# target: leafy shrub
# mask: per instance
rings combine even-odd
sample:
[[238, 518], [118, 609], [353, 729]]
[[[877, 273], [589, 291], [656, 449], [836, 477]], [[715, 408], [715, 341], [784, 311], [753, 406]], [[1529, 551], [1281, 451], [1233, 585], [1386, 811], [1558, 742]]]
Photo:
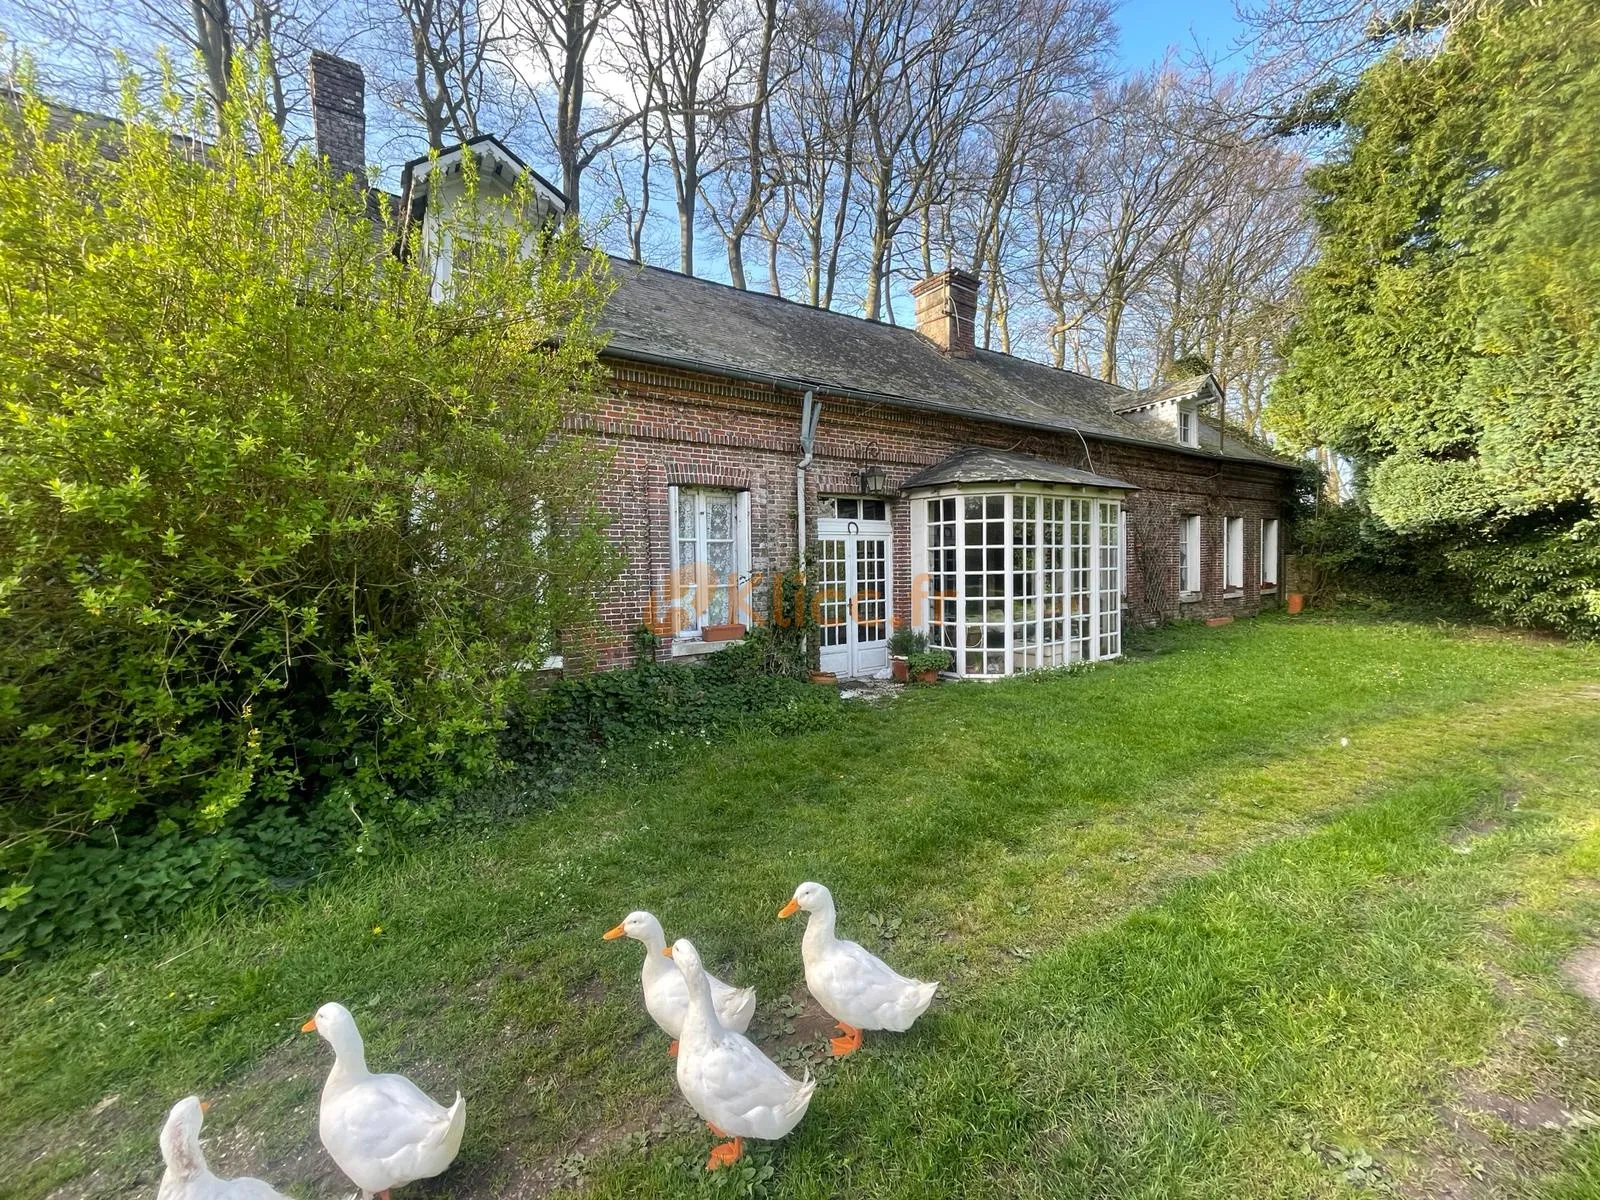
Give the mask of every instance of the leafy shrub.
[[945, 671], [951, 668], [953, 660], [949, 651], [942, 649], [913, 651], [906, 656], [908, 672], [914, 677], [928, 671]]
[[909, 626], [901, 626], [889, 637], [888, 650], [892, 656], [909, 658], [909, 656], [926, 651], [928, 644], [927, 635]]
[[473, 271], [436, 302], [432, 245], [371, 215], [366, 192], [334, 179], [309, 153], [289, 155], [253, 81], [241, 75], [205, 146], [195, 140], [210, 122], [171, 99], [159, 114], [127, 104], [125, 125], [60, 124], [28, 89], [0, 106], [0, 510], [0, 907], [10, 945], [36, 944], [102, 913], [112, 929], [128, 907], [157, 908], [211, 887], [267, 877], [286, 821], [317, 832], [291, 855], [398, 835], [427, 823], [494, 765], [501, 713], [560, 628], [579, 620], [616, 559], [594, 506], [596, 455], [563, 429], [599, 388], [594, 321], [607, 293], [604, 258], [583, 250], [577, 230], [541, 227], [526, 189], [489, 196], [466, 161], [467, 200], [442, 216], [441, 236], [474, 236]]
[[[1600, 0], [1568, 0], [1560, 4], [1475, 5], [1429, 37], [1403, 40], [1366, 70], [1337, 107], [1339, 138], [1306, 177], [1318, 230], [1316, 260], [1303, 272], [1286, 367], [1274, 382], [1266, 420], [1290, 447], [1327, 446], [1355, 464], [1363, 509], [1397, 534], [1382, 551], [1455, 576], [1449, 587], [1501, 619], [1600, 637], [1600, 293], [1600, 212], [1596, 203], [1593, 129], [1600, 125]], [[1415, 594], [1430, 599], [1438, 592], [1437, 576], [1417, 578]]]
[[513, 710], [504, 738], [505, 755], [540, 774], [561, 776], [600, 752], [643, 746], [671, 733], [718, 734], [735, 729], [764, 728], [776, 733], [796, 732], [833, 721], [841, 709], [837, 693], [770, 670], [775, 645], [784, 644], [773, 629], [762, 627], [696, 665], [662, 664], [647, 658], [626, 669], [561, 680], [532, 690]]

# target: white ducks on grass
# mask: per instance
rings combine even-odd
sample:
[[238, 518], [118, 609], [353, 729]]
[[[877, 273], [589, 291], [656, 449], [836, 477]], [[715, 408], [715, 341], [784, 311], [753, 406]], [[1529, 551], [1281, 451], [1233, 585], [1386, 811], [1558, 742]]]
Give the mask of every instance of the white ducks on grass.
[[[654, 1021], [672, 1040], [669, 1053], [677, 1055], [683, 1023], [689, 1004], [689, 991], [679, 970], [663, 958], [666, 944], [661, 923], [650, 912], [634, 911], [602, 936], [607, 940], [614, 940], [625, 936], [641, 942], [646, 948], [641, 976], [645, 1007]], [[748, 1028], [756, 1007], [756, 994], [752, 988], [737, 989], [706, 972], [716, 1015], [723, 1027], [741, 1033]]]
[[831, 1041], [834, 1056], [846, 1056], [860, 1047], [862, 1030], [907, 1031], [929, 1006], [939, 985], [903, 977], [855, 942], [838, 938], [835, 933], [836, 914], [833, 898], [827, 888], [815, 882], [803, 882], [777, 916], [784, 919], [803, 909], [809, 914], [802, 950], [807, 988], [823, 1009], [839, 1023], [843, 1035]]
[[209, 1106], [193, 1095], [177, 1102], [170, 1111], [160, 1135], [160, 1146], [166, 1169], [157, 1192], [157, 1200], [289, 1200], [261, 1180], [251, 1178], [221, 1180], [210, 1171], [200, 1144], [203, 1113]]
[[319, 1120], [320, 1139], [333, 1161], [361, 1190], [366, 1200], [376, 1196], [389, 1200], [390, 1189], [442, 1173], [456, 1157], [464, 1133], [465, 1103], [459, 1092], [452, 1107], [445, 1109], [404, 1076], [393, 1074], [374, 1075], [367, 1069], [362, 1038], [349, 1011], [338, 1003], [328, 1003], [301, 1030], [318, 1032], [332, 1047], [336, 1056], [322, 1093]]
[[790, 1132], [804, 1116], [817, 1083], [811, 1077], [796, 1082], [741, 1033], [722, 1026], [716, 1012], [708, 979], [694, 945], [682, 938], [661, 952], [673, 960], [685, 983], [688, 999], [676, 1067], [677, 1084], [686, 1100], [718, 1136], [732, 1139], [713, 1148], [706, 1167], [711, 1170], [737, 1161], [742, 1154], [744, 1137], [778, 1140]]

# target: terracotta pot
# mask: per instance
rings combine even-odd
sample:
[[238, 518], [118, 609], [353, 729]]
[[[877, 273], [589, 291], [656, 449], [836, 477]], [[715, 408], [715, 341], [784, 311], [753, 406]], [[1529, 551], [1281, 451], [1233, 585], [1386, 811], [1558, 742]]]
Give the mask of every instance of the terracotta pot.
[[702, 640], [706, 642], [713, 642], [736, 641], [742, 639], [747, 631], [745, 625], [741, 623], [729, 623], [731, 624], [709, 625], [703, 626], [701, 632]]
[[1295, 592], [1290, 592], [1287, 597], [1287, 612], [1292, 615], [1300, 614], [1304, 608], [1305, 597], [1303, 593]]
[[899, 656], [894, 656], [891, 660], [892, 679], [903, 684], [909, 680], [909, 670], [906, 658]]
[[819, 670], [814, 670], [810, 672], [809, 678], [812, 683], [822, 685], [833, 685], [837, 683], [837, 676], [835, 672]]
[[917, 682], [925, 684], [933, 684], [939, 682], [939, 673], [937, 669], [929, 669], [918, 672], [916, 678]]
[[1234, 619], [1231, 615], [1225, 615], [1223, 616], [1217, 616], [1206, 619], [1205, 624], [1209, 627], [1221, 627], [1232, 623]]

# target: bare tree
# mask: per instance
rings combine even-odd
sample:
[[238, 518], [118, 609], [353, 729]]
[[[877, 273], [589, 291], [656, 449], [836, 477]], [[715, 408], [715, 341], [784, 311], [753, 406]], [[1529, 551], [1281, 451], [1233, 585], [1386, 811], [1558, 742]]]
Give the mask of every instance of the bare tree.
[[754, 21], [729, 28], [730, 44], [735, 47], [753, 42], [755, 50], [733, 69], [730, 86], [728, 119], [715, 128], [724, 144], [720, 157], [722, 166], [714, 177], [721, 185], [714, 190], [700, 187], [708, 215], [724, 241], [731, 284], [745, 290], [744, 242], [760, 216], [774, 187], [768, 168], [769, 118], [774, 44], [779, 32], [779, 0], [757, 0]]
[[952, 153], [981, 107], [986, 94], [988, 57], [993, 53], [993, 39], [985, 37], [986, 13], [981, 0], [863, 0], [862, 15], [873, 35], [866, 45], [862, 73], [862, 121], [865, 148], [856, 165], [866, 190], [862, 198], [869, 241], [864, 314], [875, 321], [882, 315], [896, 237], [907, 220], [945, 199]]
[[265, 64], [267, 96], [275, 121], [283, 128], [304, 89], [286, 65], [301, 62], [325, 29], [328, 11], [318, 0], [107, 0], [98, 4], [77, 0], [15, 0], [8, 14], [8, 32], [37, 59], [42, 84], [52, 93], [91, 108], [112, 108], [121, 82], [123, 60], [151, 80], [160, 74], [160, 59], [165, 51], [182, 80], [193, 65], [195, 91], [205, 94], [214, 111], [227, 102], [236, 62], [242, 54]]
[[636, 92], [644, 97], [644, 109], [656, 124], [672, 177], [679, 230], [680, 271], [695, 273], [695, 241], [700, 191], [719, 168], [716, 158], [707, 155], [716, 143], [719, 124], [728, 118], [730, 46], [724, 24], [726, 0], [623, 0], [622, 14], [627, 32], [621, 55]]
[[506, 0], [505, 18], [522, 50], [541, 66], [544, 77], [536, 91], [539, 115], [555, 154], [572, 217], [582, 209], [582, 178], [593, 162], [626, 135], [640, 116], [640, 106], [611, 96], [598, 112], [590, 101], [590, 82], [599, 41], [617, 20], [621, 0]]
[[810, 304], [831, 308], [844, 250], [853, 229], [852, 189], [856, 181], [863, 54], [871, 29], [857, 17], [863, 0], [849, 0], [842, 6], [830, 0], [798, 0], [788, 16], [788, 36], [780, 42], [777, 76], [781, 81], [770, 104], [771, 156], [784, 211], [796, 215], [796, 253], [802, 276], [801, 290]]

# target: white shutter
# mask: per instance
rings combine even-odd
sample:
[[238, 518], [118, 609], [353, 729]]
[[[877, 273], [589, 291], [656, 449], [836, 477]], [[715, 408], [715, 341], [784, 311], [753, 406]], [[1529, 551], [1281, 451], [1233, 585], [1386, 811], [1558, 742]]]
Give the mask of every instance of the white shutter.
[[668, 571], [675, 569], [678, 563], [678, 513], [680, 488], [676, 485], [669, 485], [668, 496], [669, 560], [667, 566]]
[[750, 529], [751, 494], [747, 489], [736, 493], [735, 526], [736, 560], [738, 573], [741, 581], [748, 578], [752, 569], [751, 534]]

